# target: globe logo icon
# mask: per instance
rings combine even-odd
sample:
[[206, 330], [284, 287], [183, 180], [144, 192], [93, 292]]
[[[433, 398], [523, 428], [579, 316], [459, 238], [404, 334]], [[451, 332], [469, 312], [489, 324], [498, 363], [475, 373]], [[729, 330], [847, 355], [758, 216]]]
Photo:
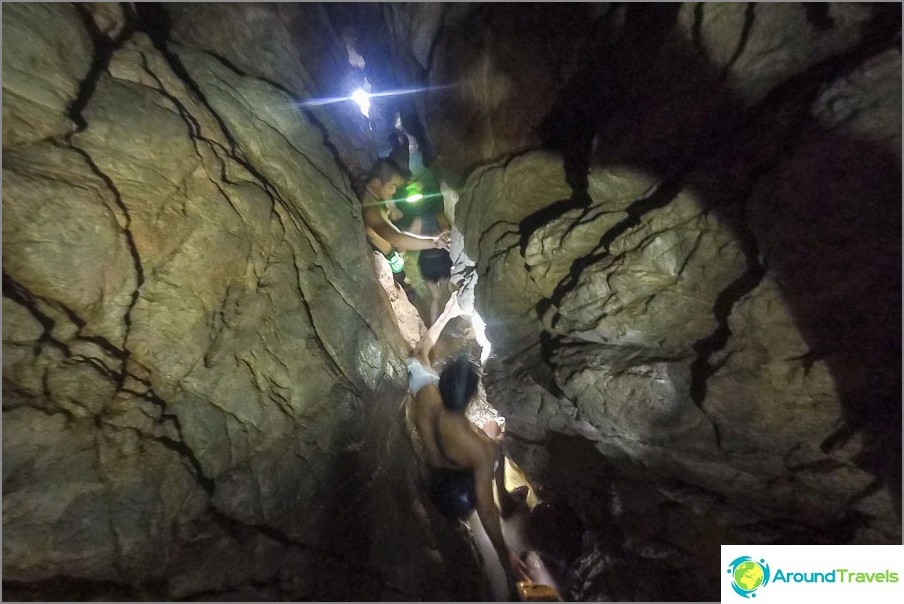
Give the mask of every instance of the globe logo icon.
[[755, 591], [765, 586], [769, 582], [770, 576], [770, 570], [768, 565], [762, 559], [757, 562], [748, 556], [741, 556], [732, 561], [726, 572], [731, 576], [733, 590], [739, 595], [745, 598], [751, 598], [756, 597]]

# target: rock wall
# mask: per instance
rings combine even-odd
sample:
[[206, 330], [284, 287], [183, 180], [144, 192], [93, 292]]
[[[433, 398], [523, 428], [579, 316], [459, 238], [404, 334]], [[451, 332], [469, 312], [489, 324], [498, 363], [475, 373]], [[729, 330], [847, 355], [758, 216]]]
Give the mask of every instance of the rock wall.
[[[508, 419], [509, 446], [529, 475], [561, 491], [591, 530], [571, 587], [572, 599], [717, 599], [719, 587], [713, 576], [721, 543], [899, 543], [901, 538], [900, 201], [901, 195], [900, 8], [847, 4], [585, 5], [566, 14], [551, 6], [480, 5], [447, 13], [437, 27], [429, 60], [409, 72], [438, 88], [429, 94], [426, 120], [441, 172], [464, 183], [455, 217], [478, 273], [477, 302], [495, 351], [487, 376], [489, 399]], [[407, 51], [409, 67], [424, 54], [420, 40]]]
[[[474, 559], [464, 536], [421, 501], [412, 449], [403, 431], [404, 345], [373, 268], [346, 166], [365, 167], [373, 152], [353, 121], [343, 125], [343, 110], [301, 110], [297, 100], [330, 93], [329, 73], [342, 74], [341, 47], [316, 7], [240, 5], [159, 7], [20, 3], [3, 5], [3, 577], [6, 598], [95, 599], [431, 600], [480, 598]], [[300, 35], [299, 23], [320, 36]]]
[[[436, 173], [462, 190], [455, 216], [479, 278], [475, 296], [495, 351], [485, 377], [490, 399], [507, 417], [508, 446], [528, 475], [561, 493], [588, 528], [565, 592], [576, 600], [716, 600], [719, 543], [892, 543], [901, 541], [900, 263], [901, 101], [900, 6], [872, 4], [603, 4], [562, 9], [552, 4], [391, 4], [381, 7], [398, 82], [432, 88], [412, 99]], [[404, 344], [373, 270], [349, 180], [375, 156], [372, 135], [354, 109], [342, 104], [309, 107], [300, 101], [344, 94], [351, 71], [328, 9], [320, 5], [121, 5], [94, 3], [3, 5], [3, 568], [6, 599], [483, 600], [469, 540], [423, 501], [402, 414]]]

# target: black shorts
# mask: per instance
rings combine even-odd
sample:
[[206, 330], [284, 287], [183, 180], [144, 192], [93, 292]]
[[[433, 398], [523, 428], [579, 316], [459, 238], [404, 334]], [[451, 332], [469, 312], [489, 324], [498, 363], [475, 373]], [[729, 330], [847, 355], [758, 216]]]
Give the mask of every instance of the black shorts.
[[465, 518], [473, 511], [476, 505], [476, 491], [474, 473], [472, 469], [463, 470], [435, 469], [430, 472], [428, 487], [431, 499], [442, 515], [451, 518]]
[[438, 282], [443, 279], [447, 279], [451, 277], [452, 262], [448, 251], [440, 249], [428, 249], [420, 252], [418, 259], [418, 266], [424, 280], [434, 282]]

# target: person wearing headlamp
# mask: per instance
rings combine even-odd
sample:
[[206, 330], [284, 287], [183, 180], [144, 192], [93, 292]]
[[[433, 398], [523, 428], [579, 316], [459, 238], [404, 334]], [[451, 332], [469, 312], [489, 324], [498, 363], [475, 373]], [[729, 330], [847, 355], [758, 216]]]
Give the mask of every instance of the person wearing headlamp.
[[372, 246], [385, 256], [389, 262], [396, 282], [404, 288], [410, 301], [414, 296], [414, 289], [405, 281], [404, 262], [398, 252], [400, 250], [448, 250], [451, 240], [448, 231], [430, 236], [424, 236], [402, 231], [389, 220], [387, 205], [406, 182], [400, 167], [390, 159], [379, 159], [365, 178], [363, 189], [359, 195], [363, 208], [363, 217], [368, 238]]

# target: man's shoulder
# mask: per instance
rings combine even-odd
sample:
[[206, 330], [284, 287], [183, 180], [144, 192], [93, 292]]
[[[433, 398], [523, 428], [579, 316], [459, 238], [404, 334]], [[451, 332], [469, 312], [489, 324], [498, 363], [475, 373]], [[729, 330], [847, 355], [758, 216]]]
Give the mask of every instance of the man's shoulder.
[[483, 438], [473, 430], [468, 429], [467, 434], [462, 433], [462, 440], [467, 442], [467, 447], [472, 464], [476, 469], [481, 466], [488, 468], [492, 468], [498, 456], [498, 448], [495, 442], [487, 438]]

